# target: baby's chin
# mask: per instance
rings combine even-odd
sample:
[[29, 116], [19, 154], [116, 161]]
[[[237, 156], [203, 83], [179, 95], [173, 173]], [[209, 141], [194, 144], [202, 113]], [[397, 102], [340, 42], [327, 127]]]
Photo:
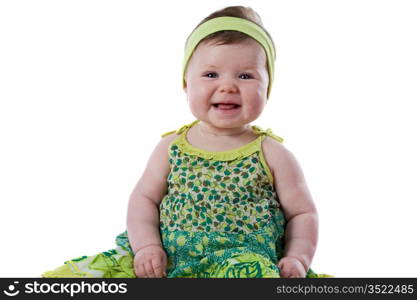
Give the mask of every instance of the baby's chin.
[[222, 118], [212, 117], [205, 121], [201, 120], [211, 126], [215, 127], [219, 129], [229, 129], [245, 127], [245, 126], [249, 125], [250, 121], [249, 122], [246, 120], [242, 120], [238, 118], [233, 119], [233, 118], [228, 119], [224, 118]]
[[220, 128], [230, 128], [243, 127], [258, 119], [259, 115], [254, 115], [248, 116], [242, 113], [235, 115], [231, 116], [225, 115], [227, 116], [216, 114], [218, 113], [210, 113], [209, 112], [207, 121]]

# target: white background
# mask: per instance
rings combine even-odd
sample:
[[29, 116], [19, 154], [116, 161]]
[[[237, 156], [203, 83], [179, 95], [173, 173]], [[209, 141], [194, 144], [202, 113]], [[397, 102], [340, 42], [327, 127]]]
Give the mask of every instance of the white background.
[[415, 1], [351, 1], [265, 1], [82, 1], [0, 1], [0, 277], [38, 277], [42, 272], [59, 266], [67, 259], [93, 254], [113, 248], [115, 236], [124, 230], [128, 198], [161, 134], [195, 120], [188, 109], [180, 78], [184, 41], [198, 22], [213, 11], [229, 5], [249, 5], [259, 13], [278, 47], [277, 76], [266, 110], [254, 124], [274, 131], [285, 139], [285, 144], [299, 160], [320, 213], [320, 240], [312, 267], [316, 271], [343, 277], [415, 277], [417, 273], [416, 157], [417, 45], [417, 10]]

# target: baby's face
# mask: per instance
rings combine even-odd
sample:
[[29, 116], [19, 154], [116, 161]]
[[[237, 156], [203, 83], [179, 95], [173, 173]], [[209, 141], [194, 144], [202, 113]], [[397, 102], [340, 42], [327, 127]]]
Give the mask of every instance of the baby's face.
[[262, 47], [255, 41], [250, 39], [238, 44], [217, 45], [202, 42], [196, 49], [188, 65], [186, 76], [186, 85], [185, 89], [191, 111], [196, 118], [218, 128], [236, 128], [249, 123], [256, 119], [262, 112], [266, 102], [267, 91], [269, 79], [265, 53]]

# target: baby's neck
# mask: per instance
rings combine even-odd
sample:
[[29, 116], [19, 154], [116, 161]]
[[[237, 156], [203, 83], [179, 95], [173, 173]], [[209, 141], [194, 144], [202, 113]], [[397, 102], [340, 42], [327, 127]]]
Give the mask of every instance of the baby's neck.
[[241, 127], [233, 128], [226, 128], [206, 127], [203, 125], [211, 125], [201, 122], [192, 127], [189, 131], [186, 137], [187, 141], [193, 146], [208, 151], [220, 152], [239, 148], [244, 145], [253, 141], [258, 136], [253, 131], [249, 124]]
[[201, 136], [214, 137], [238, 137], [247, 133], [252, 131], [250, 126], [249, 124], [242, 126], [234, 128], [218, 128], [204, 122], [199, 122], [196, 127], [199, 132]]

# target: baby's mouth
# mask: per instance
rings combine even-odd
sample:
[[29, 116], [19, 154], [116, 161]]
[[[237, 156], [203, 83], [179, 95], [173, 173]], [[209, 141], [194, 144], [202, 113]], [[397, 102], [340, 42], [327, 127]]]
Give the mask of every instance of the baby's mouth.
[[217, 103], [212, 105], [214, 106], [214, 107], [218, 109], [226, 110], [230, 110], [235, 109], [240, 107], [240, 105], [236, 104], [229, 104]]

